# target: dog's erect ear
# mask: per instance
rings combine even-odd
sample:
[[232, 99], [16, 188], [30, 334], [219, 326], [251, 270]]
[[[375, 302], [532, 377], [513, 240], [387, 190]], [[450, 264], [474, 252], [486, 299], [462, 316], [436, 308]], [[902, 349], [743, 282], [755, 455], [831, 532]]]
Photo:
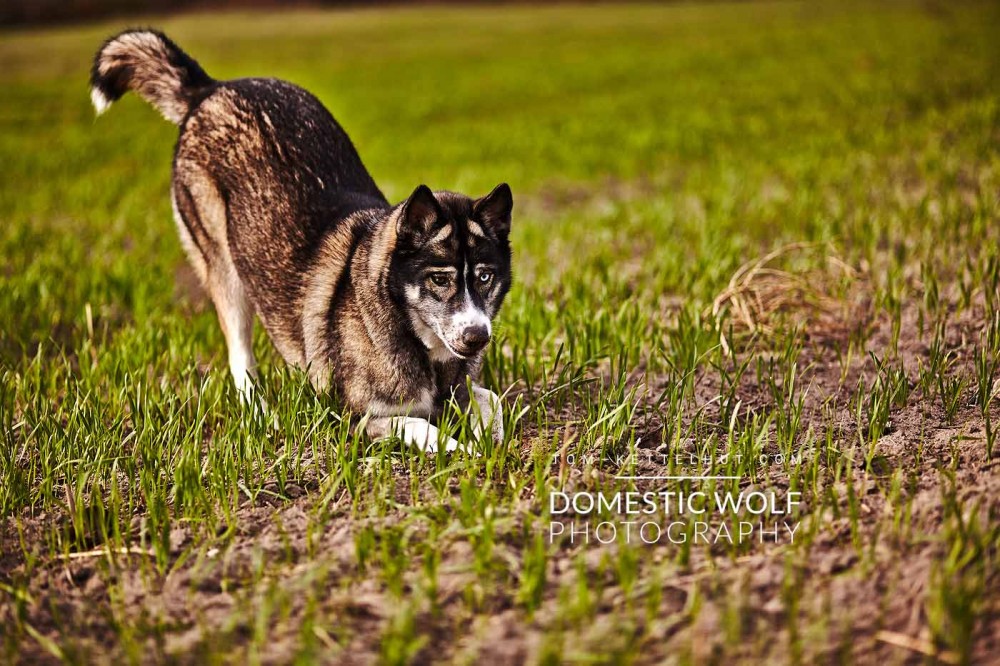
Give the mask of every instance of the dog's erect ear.
[[397, 234], [400, 239], [409, 242], [415, 242], [420, 238], [427, 235], [434, 227], [441, 214], [440, 207], [431, 190], [425, 185], [419, 185], [403, 205], [397, 221]]
[[475, 202], [473, 208], [473, 218], [491, 230], [498, 236], [506, 236], [510, 231], [513, 202], [510, 187], [505, 183], [501, 183], [489, 194]]

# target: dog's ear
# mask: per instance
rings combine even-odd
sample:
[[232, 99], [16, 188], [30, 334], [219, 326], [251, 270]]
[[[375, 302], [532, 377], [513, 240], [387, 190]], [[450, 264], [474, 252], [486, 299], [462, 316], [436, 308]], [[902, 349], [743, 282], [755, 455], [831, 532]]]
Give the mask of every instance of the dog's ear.
[[430, 233], [441, 216], [441, 209], [430, 188], [425, 185], [419, 185], [403, 205], [397, 220], [397, 235], [401, 241], [413, 243]]
[[473, 218], [491, 230], [495, 234], [500, 237], [506, 236], [510, 231], [513, 202], [510, 187], [505, 183], [501, 183], [489, 194], [476, 201], [473, 206]]

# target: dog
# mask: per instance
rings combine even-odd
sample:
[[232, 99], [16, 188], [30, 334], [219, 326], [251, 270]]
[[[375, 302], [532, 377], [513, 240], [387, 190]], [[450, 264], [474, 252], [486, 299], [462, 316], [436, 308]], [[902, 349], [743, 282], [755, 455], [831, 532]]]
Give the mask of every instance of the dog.
[[173, 157], [171, 196], [176, 225], [187, 257], [215, 306], [228, 349], [229, 368], [238, 391], [252, 402], [257, 374], [252, 341], [255, 314], [285, 362], [304, 370], [317, 391], [331, 391], [373, 439], [394, 437], [428, 452], [461, 448], [434, 425], [450, 399], [473, 413], [475, 437], [487, 432], [497, 443], [504, 437], [501, 403], [496, 394], [475, 384], [495, 318], [511, 285], [511, 189], [504, 182], [479, 199], [420, 185], [402, 204], [390, 205], [369, 174], [347, 134], [317, 98], [291, 83], [266, 77], [216, 81], [162, 32], [130, 29], [106, 40], [95, 56], [91, 73], [91, 98], [98, 115], [128, 91], [134, 91], [181, 129]]

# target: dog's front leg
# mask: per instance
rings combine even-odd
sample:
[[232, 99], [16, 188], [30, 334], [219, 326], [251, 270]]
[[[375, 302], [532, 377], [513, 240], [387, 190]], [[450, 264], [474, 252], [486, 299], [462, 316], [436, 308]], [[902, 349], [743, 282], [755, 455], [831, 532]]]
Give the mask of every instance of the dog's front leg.
[[473, 386], [470, 407], [472, 411], [473, 427], [473, 434], [478, 439], [484, 431], [489, 430], [493, 442], [498, 444], [502, 442], [504, 437], [503, 415], [500, 398], [490, 390], [477, 386]]
[[405, 416], [371, 417], [366, 424], [366, 433], [375, 441], [395, 436], [402, 440], [405, 444], [414, 446], [427, 453], [436, 453], [442, 445], [445, 451], [450, 452], [457, 450], [459, 446], [458, 442], [451, 437], [443, 436], [438, 428], [425, 419], [421, 418]]

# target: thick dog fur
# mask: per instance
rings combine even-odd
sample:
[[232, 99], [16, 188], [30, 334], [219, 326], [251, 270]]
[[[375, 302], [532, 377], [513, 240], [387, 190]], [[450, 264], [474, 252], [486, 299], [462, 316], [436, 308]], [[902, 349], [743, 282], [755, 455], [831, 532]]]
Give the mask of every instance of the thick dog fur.
[[427, 450], [459, 447], [431, 424], [450, 397], [470, 406], [496, 439], [503, 436], [499, 399], [478, 386], [468, 395], [467, 378], [477, 376], [483, 349], [511, 280], [509, 235], [512, 205], [511, 190], [503, 183], [481, 200], [419, 186], [406, 201], [392, 207], [374, 183], [345, 132], [315, 97], [290, 83], [272, 79], [213, 80], [166, 36], [153, 30], [131, 30], [107, 40], [96, 55], [91, 75], [92, 99], [98, 113], [132, 89], [181, 128], [173, 159], [172, 199], [180, 237], [193, 266], [215, 304], [228, 347], [230, 367], [236, 386], [252, 400], [256, 364], [251, 345], [255, 313], [285, 361], [306, 370], [317, 390], [333, 390], [346, 407], [363, 417], [373, 437], [396, 435]]

